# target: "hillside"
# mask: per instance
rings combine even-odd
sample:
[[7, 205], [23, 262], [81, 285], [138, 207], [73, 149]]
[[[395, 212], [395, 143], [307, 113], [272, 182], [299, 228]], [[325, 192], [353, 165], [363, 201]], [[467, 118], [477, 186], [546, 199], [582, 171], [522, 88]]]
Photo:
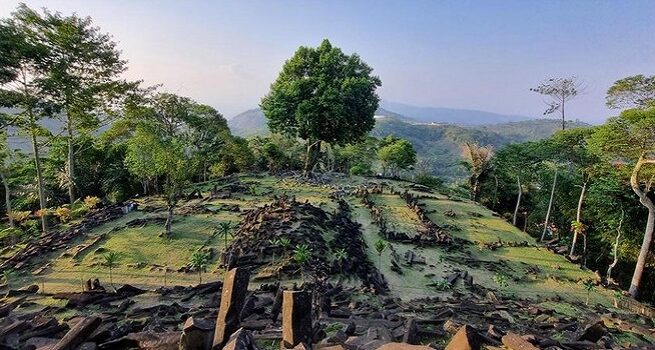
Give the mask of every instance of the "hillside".
[[[468, 324], [484, 332], [491, 324], [498, 335], [509, 331], [533, 334], [537, 342], [564, 344], [598, 339], [585, 330], [602, 316], [609, 330], [600, 330], [614, 345], [645, 344], [654, 339], [645, 319], [628, 311], [639, 306], [598, 285], [588, 292], [582, 282], [596, 280], [592, 272], [583, 270], [541, 245], [488, 210], [472, 202], [435, 193], [410, 183], [364, 178], [334, 178], [317, 182], [306, 182], [294, 177], [277, 177], [249, 175], [193, 185], [189, 190], [198, 190], [202, 196], [182, 201], [173, 225], [173, 237], [161, 237], [166, 204], [158, 198], [138, 198], [138, 210], [125, 214], [113, 207], [98, 210], [88, 219], [28, 244], [1, 251], [0, 269], [16, 269], [9, 286], [0, 286], [7, 296], [0, 305], [23, 305], [12, 312], [18, 318], [38, 311], [41, 318], [67, 319], [100, 312], [127, 322], [109, 323], [105, 342], [131, 333], [152, 330], [179, 333], [181, 314], [211, 321], [216, 318], [217, 295], [224, 272], [224, 264], [250, 269], [253, 305], [242, 325], [264, 339], [281, 325], [271, 316], [277, 281], [287, 288], [309, 282], [317, 295], [330, 295], [331, 309], [318, 320], [330, 325], [327, 335], [354, 321], [357, 335], [379, 326], [395, 340], [407, 333], [406, 320], [414, 318], [421, 330], [415, 334], [419, 342], [443, 346], [459, 325]], [[113, 295], [96, 288], [110, 288], [108, 267], [103, 266], [103, 255], [116, 251], [121, 258], [110, 274], [114, 285], [131, 284]], [[211, 259], [202, 277], [188, 262], [196, 251], [207, 251]], [[233, 236], [221, 237], [216, 229], [219, 222], [237, 223]], [[297, 249], [306, 244], [309, 254], [305, 263], [299, 262]], [[76, 293], [87, 279], [95, 294]], [[497, 335], [488, 335], [487, 344], [499, 342]], [[206, 283], [197, 287], [181, 287], [199, 282], [199, 276]], [[374, 248], [381, 242], [387, 242], [381, 253]], [[282, 238], [290, 242], [286, 246], [279, 243]]]
[[[381, 108], [376, 113], [376, 124], [370, 135], [377, 137], [384, 137], [388, 135], [392, 135], [409, 140], [415, 148], [420, 159], [426, 162], [433, 174], [448, 180], [456, 179], [466, 175], [465, 169], [460, 165], [461, 157], [460, 145], [464, 142], [474, 142], [499, 148], [506, 144], [540, 140], [549, 137], [561, 128], [560, 122], [556, 119], [535, 119], [489, 125], [467, 126], [451, 124], [419, 123], [414, 116], [410, 117]], [[267, 130], [265, 117], [260, 109], [253, 109], [240, 114], [229, 120], [229, 126], [234, 134], [245, 137], [257, 135], [266, 135]], [[568, 123], [568, 128], [583, 127], [589, 127], [586, 123], [572, 121]]]

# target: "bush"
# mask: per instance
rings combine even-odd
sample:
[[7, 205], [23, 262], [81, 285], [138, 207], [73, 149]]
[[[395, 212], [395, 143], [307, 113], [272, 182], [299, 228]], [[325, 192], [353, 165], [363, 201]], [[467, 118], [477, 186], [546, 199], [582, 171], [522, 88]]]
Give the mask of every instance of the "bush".
[[350, 168], [350, 174], [356, 176], [360, 176], [369, 175], [372, 173], [370, 165], [364, 164], [357, 164], [359, 165], [355, 165]]
[[54, 210], [54, 215], [58, 218], [60, 222], [65, 223], [71, 220], [71, 209], [66, 207], [59, 207]]
[[19, 224], [28, 219], [31, 213], [30, 211], [11, 211], [13, 212], [7, 214], [7, 216], [11, 218], [15, 223]]
[[4, 245], [11, 245], [15, 244], [19, 242], [21, 237], [23, 236], [24, 232], [17, 228], [7, 228], [0, 231], [0, 242]]
[[92, 209], [96, 207], [101, 203], [101, 199], [95, 196], [88, 196], [84, 198], [84, 204], [88, 209]]
[[438, 189], [442, 187], [443, 185], [443, 180], [437, 177], [426, 174], [420, 174], [415, 177], [415, 182], [424, 186], [429, 187], [433, 189]]
[[70, 214], [71, 218], [73, 219], [77, 219], [82, 217], [88, 213], [89, 212], [89, 208], [85, 205], [72, 210]]

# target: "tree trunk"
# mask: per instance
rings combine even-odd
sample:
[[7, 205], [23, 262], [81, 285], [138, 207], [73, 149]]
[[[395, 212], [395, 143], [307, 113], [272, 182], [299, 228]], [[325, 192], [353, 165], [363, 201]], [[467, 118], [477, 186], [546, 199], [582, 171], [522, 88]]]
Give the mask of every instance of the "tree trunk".
[[46, 202], [42, 170], [36, 131], [33, 126], [30, 132], [31, 132], [31, 138], [37, 176], [37, 183], [39, 199], [40, 208], [43, 215], [41, 215], [42, 232], [46, 235], [48, 231], [47, 216], [45, 212], [46, 206]]
[[655, 221], [655, 205], [647, 195], [647, 193], [641, 189], [639, 181], [639, 175], [641, 168], [644, 164], [655, 164], [655, 160], [646, 160], [643, 153], [633, 168], [630, 182], [633, 190], [638, 196], [642, 205], [648, 209], [648, 214], [647, 223], [639, 255], [637, 261], [629, 290], [630, 295], [634, 298], [637, 297], [641, 279], [652, 240]]
[[[583, 184], [578, 203], [577, 207], [576, 220], [579, 224], [581, 221], [581, 211], [587, 185], [587, 184], [586, 180]], [[575, 246], [577, 241], [578, 235], [578, 230], [574, 228], [574, 234], [571, 247], [570, 256], [574, 255]]]
[[73, 204], [76, 199], [74, 184], [75, 184], [75, 175], [74, 166], [75, 168], [74, 159], [74, 148], [72, 124], [70, 117], [67, 117], [67, 122], [68, 144], [68, 165], [67, 169], [68, 183], [68, 191], [70, 204]]
[[565, 130], [565, 101], [561, 101], [561, 107], [562, 125], [562, 130]]
[[512, 225], [516, 226], [517, 220], [518, 210], [519, 210], [522, 193], [521, 183], [520, 180], [520, 176], [517, 175], [518, 193], [516, 205], [513, 217]]
[[551, 210], [554, 197], [554, 193], [555, 191], [558, 173], [558, 168], [556, 168], [552, 186], [551, 191], [549, 202], [545, 219], [544, 223], [544, 227], [540, 241], [544, 241], [546, 233], [548, 229], [548, 225], [549, 223]]
[[306, 154], [304, 169], [303, 173], [305, 177], [309, 177], [315, 166], [318, 160], [320, 154], [320, 150], [321, 140], [311, 143], [310, 144], [308, 140], [308, 144]]
[[3, 183], [4, 188], [5, 192], [5, 199], [6, 211], [10, 227], [14, 229], [15, 226], [12, 214], [12, 208], [10, 190], [6, 177], [4, 172], [0, 172], [0, 177]]
[[498, 187], [499, 185], [498, 178], [495, 174], [494, 176], [495, 182], [494, 194], [492, 204], [492, 210], [495, 210], [496, 203], [497, 201]]
[[167, 207], [167, 217], [165, 225], [165, 233], [166, 237], [170, 238], [172, 235], [172, 226], [174, 210], [175, 205], [171, 203], [169, 203]]
[[621, 234], [622, 225], [624, 217], [624, 211], [622, 210], [621, 216], [617, 229], [617, 235], [615, 241], [613, 252], [613, 257], [614, 257], [613, 261], [609, 266], [607, 272], [607, 281], [611, 280], [611, 276], [613, 268], [615, 267], [618, 262], [618, 247]]

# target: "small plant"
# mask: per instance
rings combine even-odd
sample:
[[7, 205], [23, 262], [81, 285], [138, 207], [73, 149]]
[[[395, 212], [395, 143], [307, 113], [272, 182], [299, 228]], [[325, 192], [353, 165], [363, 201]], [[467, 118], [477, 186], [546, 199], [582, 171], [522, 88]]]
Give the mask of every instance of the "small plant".
[[224, 250], [227, 251], [228, 239], [232, 234], [233, 224], [229, 221], [225, 221], [227, 222], [223, 222], [219, 223], [217, 230], [219, 235], [220, 236], [224, 238]]
[[436, 289], [440, 291], [444, 291], [452, 289], [452, 286], [447, 280], [443, 279], [442, 279], [437, 281], [432, 284]]
[[275, 239], [270, 239], [269, 242], [274, 249], [273, 248], [272, 259], [272, 265], [275, 265], [276, 259], [275, 248], [277, 248], [281, 246], [280, 241], [281, 240], [277, 238]]
[[335, 258], [339, 265], [341, 274], [343, 274], [343, 265], [347, 258], [348, 258], [348, 254], [346, 250], [342, 248], [337, 250], [334, 252]]
[[101, 199], [95, 196], [86, 196], [83, 201], [84, 202], [84, 206], [88, 208], [89, 209], [93, 209], [97, 207], [101, 202]]
[[206, 253], [201, 251], [197, 251], [192, 255], [191, 259], [190, 264], [193, 268], [197, 270], [199, 278], [199, 284], [202, 284], [202, 272], [204, 272], [209, 262], [209, 257]]
[[50, 214], [48, 209], [40, 209], [36, 211], [35, 211], [34, 215], [38, 218], [41, 218]]
[[103, 265], [107, 267], [109, 270], [109, 274], [110, 284], [113, 288], [113, 277], [112, 272], [113, 268], [117, 267], [120, 259], [120, 253], [111, 251], [113, 252], [108, 252], [107, 254], [103, 255], [104, 261]]
[[500, 273], [496, 273], [493, 278], [494, 282], [500, 287], [502, 288], [506, 288], [508, 285], [508, 277], [505, 275]]
[[289, 238], [283, 237], [284, 238], [280, 238], [279, 241], [280, 247], [282, 247], [282, 249], [286, 251], [291, 245], [291, 241]]
[[304, 276], [304, 268], [311, 256], [311, 250], [308, 245], [304, 244], [300, 244], [294, 249], [293, 253], [293, 257], [296, 262], [300, 265], [301, 274], [301, 278], [303, 282], [305, 281]]
[[378, 255], [378, 270], [381, 270], [381, 258], [382, 254], [387, 247], [387, 243], [383, 240], [379, 239], [375, 244], [375, 250], [377, 251]]
[[583, 282], [584, 289], [587, 291], [586, 301], [585, 304], [588, 305], [589, 303], [590, 296], [591, 292], [595, 289], [596, 284], [595, 283], [592, 279], [588, 279]]
[[54, 210], [54, 215], [58, 218], [61, 223], [65, 223], [71, 220], [71, 209], [66, 207], [59, 207]]

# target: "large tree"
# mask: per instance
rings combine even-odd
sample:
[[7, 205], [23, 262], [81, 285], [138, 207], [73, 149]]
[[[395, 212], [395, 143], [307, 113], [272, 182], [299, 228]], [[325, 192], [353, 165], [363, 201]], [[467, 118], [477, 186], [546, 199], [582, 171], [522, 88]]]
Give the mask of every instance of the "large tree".
[[643, 273], [653, 236], [653, 232], [655, 225], [655, 204], [653, 200], [653, 182], [655, 159], [655, 108], [648, 109], [634, 109], [623, 111], [619, 117], [612, 118], [604, 125], [598, 128], [590, 140], [590, 144], [600, 150], [612, 161], [618, 164], [630, 165], [631, 169], [629, 176], [630, 186], [648, 212], [647, 222], [640, 251], [630, 286], [629, 291], [633, 298], [637, 296]]
[[547, 108], [544, 113], [544, 115], [549, 115], [559, 111], [562, 119], [562, 130], [564, 130], [566, 126], [565, 111], [566, 104], [578, 96], [583, 90], [582, 84], [578, 81], [576, 77], [571, 77], [567, 78], [551, 78], [544, 81], [538, 86], [529, 90], [548, 97], [549, 99], [545, 101]]
[[618, 80], [608, 89], [606, 99], [607, 106], [614, 109], [629, 108], [645, 108], [655, 106], [655, 76], [634, 75]]
[[39, 201], [41, 226], [43, 233], [47, 233], [48, 228], [46, 210], [47, 206], [41, 156], [41, 141], [43, 136], [48, 136], [49, 132], [38, 123], [41, 118], [52, 116], [53, 107], [43, 98], [45, 94], [41, 83], [46, 77], [39, 68], [47, 58], [49, 54], [46, 47], [32, 35], [36, 22], [25, 7], [21, 7], [10, 18], [0, 22], [1, 45], [3, 49], [1, 57], [2, 65], [0, 69], [0, 107], [7, 107], [12, 109], [10, 113], [0, 113], [3, 117], [2, 132], [6, 132], [7, 125], [14, 125], [28, 136], [31, 142], [36, 172], [36, 181]]
[[464, 159], [464, 163], [470, 172], [469, 181], [471, 192], [471, 199], [475, 201], [479, 201], [480, 189], [480, 183], [481, 177], [485, 176], [491, 169], [491, 159], [493, 155], [493, 150], [491, 146], [482, 146], [475, 143], [467, 142], [462, 145], [462, 150]]
[[397, 176], [399, 170], [407, 169], [415, 164], [417, 160], [416, 153], [411, 143], [405, 139], [397, 138], [393, 136], [388, 136], [380, 141], [380, 145], [377, 154], [383, 168], [383, 173], [385, 176], [388, 171], [391, 176]]
[[307, 141], [307, 150], [304, 169], [306, 176], [310, 173], [318, 160], [322, 142], [341, 145], [359, 141], [375, 126], [374, 114], [378, 107], [379, 99], [375, 91], [381, 84], [380, 79], [372, 74], [372, 69], [356, 54], [346, 55], [338, 48], [332, 46], [328, 40], [324, 40], [318, 48], [300, 47], [290, 59], [286, 61], [276, 81], [271, 85], [270, 92], [263, 98], [260, 105], [267, 118], [269, 127], [271, 131], [299, 137]]

